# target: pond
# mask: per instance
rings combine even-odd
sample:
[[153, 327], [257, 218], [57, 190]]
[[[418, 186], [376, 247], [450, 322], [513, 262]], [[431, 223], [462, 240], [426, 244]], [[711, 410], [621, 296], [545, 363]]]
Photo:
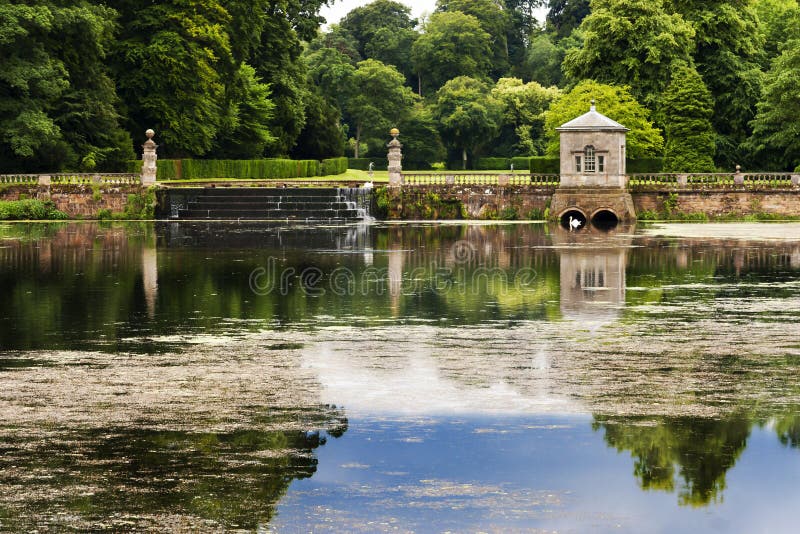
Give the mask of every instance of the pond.
[[320, 531], [795, 532], [800, 471], [800, 224], [656, 225], [573, 232], [545, 224], [443, 223], [312, 225], [168, 222], [164, 223], [0, 224], [0, 530], [162, 531], [167, 530]]

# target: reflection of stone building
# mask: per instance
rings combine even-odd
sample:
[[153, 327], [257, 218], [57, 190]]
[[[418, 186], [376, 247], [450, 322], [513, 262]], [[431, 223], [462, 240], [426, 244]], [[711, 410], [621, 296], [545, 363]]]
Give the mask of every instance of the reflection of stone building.
[[625, 305], [627, 252], [632, 240], [631, 232], [627, 231], [620, 235], [613, 233], [609, 234], [575, 233], [558, 228], [553, 236], [554, 244], [559, 245], [560, 269], [560, 283], [561, 311], [565, 318], [577, 320], [593, 324], [615, 319]]

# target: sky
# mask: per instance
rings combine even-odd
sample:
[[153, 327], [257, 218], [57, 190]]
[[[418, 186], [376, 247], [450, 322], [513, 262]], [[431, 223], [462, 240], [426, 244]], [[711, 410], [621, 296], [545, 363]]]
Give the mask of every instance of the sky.
[[[321, 9], [321, 15], [326, 18], [328, 24], [337, 22], [352, 9], [368, 4], [372, 0], [335, 0], [331, 6], [326, 6]], [[432, 13], [435, 8], [436, 0], [397, 0], [410, 7], [412, 12], [411, 14], [412, 18], [417, 18], [424, 13]], [[547, 10], [540, 10], [539, 18], [543, 18], [544, 14]]]

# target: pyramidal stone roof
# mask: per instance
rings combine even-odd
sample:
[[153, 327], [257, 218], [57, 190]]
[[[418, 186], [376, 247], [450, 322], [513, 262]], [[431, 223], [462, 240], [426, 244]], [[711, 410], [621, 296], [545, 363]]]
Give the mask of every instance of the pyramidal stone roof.
[[594, 100], [592, 100], [590, 111], [564, 124], [555, 130], [560, 131], [629, 131], [629, 129], [613, 120], [596, 111]]

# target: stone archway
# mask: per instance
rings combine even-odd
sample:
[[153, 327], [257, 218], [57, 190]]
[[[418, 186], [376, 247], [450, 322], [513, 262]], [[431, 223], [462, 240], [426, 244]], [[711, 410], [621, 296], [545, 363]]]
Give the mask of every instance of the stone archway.
[[592, 226], [603, 231], [608, 231], [614, 229], [620, 222], [620, 218], [613, 209], [605, 207], [601, 207], [592, 214], [590, 219]]
[[578, 229], [586, 227], [590, 219], [589, 218], [584, 211], [577, 207], [573, 206], [562, 211], [558, 218], [562, 227], [567, 229], [571, 229], [571, 221], [578, 220], [581, 224], [576, 228]]

